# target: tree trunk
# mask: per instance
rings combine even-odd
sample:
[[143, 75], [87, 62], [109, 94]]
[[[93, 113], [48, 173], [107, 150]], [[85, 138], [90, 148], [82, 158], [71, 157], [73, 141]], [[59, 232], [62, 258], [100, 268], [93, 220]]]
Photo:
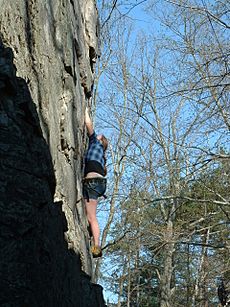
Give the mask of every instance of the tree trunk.
[[173, 225], [172, 221], [168, 221], [167, 226], [167, 233], [166, 231], [167, 242], [164, 249], [164, 260], [163, 267], [164, 265], [163, 272], [161, 277], [160, 286], [161, 292], [160, 307], [170, 307], [172, 306], [171, 301], [171, 285], [173, 270], [173, 261], [174, 245], [176, 245], [172, 242], [173, 240]]
[[121, 307], [121, 301], [124, 285], [124, 279], [126, 278], [124, 278], [126, 271], [127, 266], [126, 261], [126, 256], [123, 256], [123, 264], [122, 275], [120, 276], [119, 283], [119, 289], [118, 300], [117, 307]]
[[131, 252], [129, 249], [128, 254], [128, 277], [127, 284], [128, 282], [127, 287], [127, 307], [130, 307], [131, 299], [131, 269], [130, 267], [131, 263], [130, 259], [131, 261]]
[[[208, 298], [206, 286], [207, 262], [207, 247], [203, 245], [200, 256], [200, 261], [199, 266], [197, 271], [197, 275], [195, 287], [195, 290], [193, 298], [193, 306], [201, 307], [206, 306], [208, 306]], [[209, 236], [210, 230], [208, 229], [204, 234], [202, 242], [205, 245], [207, 245], [209, 240]]]

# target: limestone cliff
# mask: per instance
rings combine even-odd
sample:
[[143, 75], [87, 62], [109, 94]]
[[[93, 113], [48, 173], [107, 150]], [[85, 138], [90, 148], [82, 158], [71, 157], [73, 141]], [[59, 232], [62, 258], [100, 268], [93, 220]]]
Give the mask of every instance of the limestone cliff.
[[95, 0], [0, 0], [1, 13], [0, 18], [0, 191], [0, 243], [1, 247], [0, 262], [0, 306], [27, 307], [104, 306], [101, 287], [90, 282], [92, 275], [92, 261], [89, 249], [87, 226], [81, 192], [82, 160], [85, 144], [84, 109], [91, 94], [94, 66], [98, 51], [98, 21]]

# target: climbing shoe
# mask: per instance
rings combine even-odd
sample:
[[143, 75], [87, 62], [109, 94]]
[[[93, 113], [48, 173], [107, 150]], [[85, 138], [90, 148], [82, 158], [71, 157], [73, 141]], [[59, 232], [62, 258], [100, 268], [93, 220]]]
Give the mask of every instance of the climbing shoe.
[[102, 257], [102, 251], [100, 247], [98, 246], [92, 246], [91, 250], [93, 257], [93, 258], [97, 258]]

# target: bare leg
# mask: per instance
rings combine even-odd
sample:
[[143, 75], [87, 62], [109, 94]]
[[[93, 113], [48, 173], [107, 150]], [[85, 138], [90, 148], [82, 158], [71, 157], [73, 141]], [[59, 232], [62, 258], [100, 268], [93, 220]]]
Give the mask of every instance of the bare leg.
[[95, 246], [100, 246], [100, 231], [99, 226], [96, 215], [97, 204], [97, 200], [91, 199], [90, 198], [88, 202], [85, 198], [85, 200], [86, 212], [88, 221], [90, 225]]

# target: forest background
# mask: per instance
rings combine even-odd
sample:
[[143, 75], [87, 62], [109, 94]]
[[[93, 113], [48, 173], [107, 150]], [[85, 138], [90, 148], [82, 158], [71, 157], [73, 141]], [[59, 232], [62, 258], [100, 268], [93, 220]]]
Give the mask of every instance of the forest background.
[[226, 0], [179, 0], [109, 1], [97, 0], [100, 19], [101, 54], [98, 65], [92, 105], [97, 105], [96, 116], [96, 125], [98, 132], [104, 132], [110, 141], [108, 153], [108, 180], [107, 199], [99, 204], [99, 216], [102, 232], [103, 260], [97, 260], [95, 267], [95, 280], [104, 285], [108, 306], [158, 306], [162, 307], [171, 306], [217, 306], [219, 302], [217, 288], [222, 281], [226, 289], [230, 288], [229, 252], [230, 152], [229, 141], [230, 119], [229, 113], [230, 107], [229, 91], [230, 87], [229, 65], [230, 51], [229, 37], [230, 25], [230, 3]]

